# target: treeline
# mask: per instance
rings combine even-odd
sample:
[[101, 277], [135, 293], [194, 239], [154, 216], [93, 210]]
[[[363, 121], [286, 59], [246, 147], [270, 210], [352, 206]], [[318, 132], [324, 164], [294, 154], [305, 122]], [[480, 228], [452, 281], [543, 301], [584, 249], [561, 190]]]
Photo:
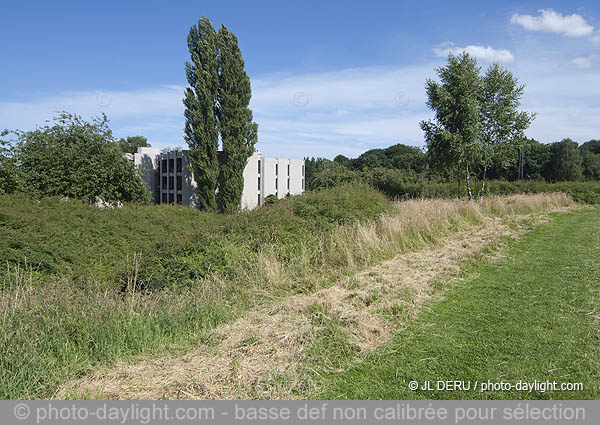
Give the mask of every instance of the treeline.
[[[566, 191], [582, 202], [600, 203], [600, 140], [591, 140], [580, 145], [569, 139], [545, 145], [531, 138], [524, 142], [522, 152], [516, 152], [517, 156], [510, 167], [502, 167], [495, 164], [487, 170], [487, 177], [492, 180], [482, 188], [483, 170], [477, 170], [473, 184], [473, 189], [476, 195], [489, 194], [506, 194], [520, 192]], [[306, 176], [306, 184], [309, 189], [323, 189], [356, 182], [368, 183], [393, 198], [416, 197], [451, 197], [457, 195], [452, 175], [441, 172], [430, 163], [430, 158], [426, 151], [415, 147], [398, 144], [385, 149], [372, 149], [355, 158], [348, 158], [342, 155], [337, 155], [333, 161], [325, 158], [305, 158]], [[593, 185], [577, 184], [575, 182], [597, 182]], [[466, 188], [462, 187], [462, 194], [466, 196]], [[520, 162], [523, 176], [519, 176]], [[590, 187], [593, 193], [587, 193]]]

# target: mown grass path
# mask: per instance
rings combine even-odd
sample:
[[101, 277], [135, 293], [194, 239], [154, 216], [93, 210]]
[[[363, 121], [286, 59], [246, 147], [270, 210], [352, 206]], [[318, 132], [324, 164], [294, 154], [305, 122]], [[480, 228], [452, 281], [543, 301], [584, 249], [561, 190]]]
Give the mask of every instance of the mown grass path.
[[[342, 372], [324, 376], [321, 385], [322, 393], [310, 395], [315, 398], [378, 399], [548, 399], [596, 399], [600, 397], [600, 208], [582, 210], [559, 216], [549, 225], [538, 228], [514, 243], [501, 261], [474, 267], [469, 273], [470, 277], [449, 292], [444, 300], [434, 304], [394, 338], [390, 344]], [[533, 382], [537, 380], [561, 383], [582, 383], [584, 389], [579, 391], [481, 391], [481, 382]], [[422, 386], [427, 380], [435, 390], [438, 381], [471, 381], [471, 389], [467, 391], [409, 391], [409, 382], [416, 381]]]

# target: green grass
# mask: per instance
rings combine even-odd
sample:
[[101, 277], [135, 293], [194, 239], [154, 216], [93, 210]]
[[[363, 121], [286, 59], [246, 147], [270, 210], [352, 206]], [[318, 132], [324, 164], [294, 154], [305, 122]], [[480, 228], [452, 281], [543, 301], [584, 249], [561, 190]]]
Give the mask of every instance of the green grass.
[[[318, 382], [322, 392], [308, 395], [314, 398], [380, 399], [549, 399], [597, 399], [600, 395], [600, 350], [598, 321], [600, 316], [600, 209], [594, 208], [559, 216], [551, 224], [532, 231], [510, 247], [506, 258], [499, 262], [476, 266], [468, 271], [471, 276], [449, 292], [444, 300], [431, 305], [387, 346], [356, 363], [346, 362], [343, 373], [328, 373]], [[583, 391], [532, 392], [506, 391], [409, 391], [409, 381], [436, 383], [447, 380], [488, 382], [548, 381], [584, 383]], [[344, 349], [338, 353], [334, 350], [329, 353], [330, 357], [344, 358], [348, 352]]]

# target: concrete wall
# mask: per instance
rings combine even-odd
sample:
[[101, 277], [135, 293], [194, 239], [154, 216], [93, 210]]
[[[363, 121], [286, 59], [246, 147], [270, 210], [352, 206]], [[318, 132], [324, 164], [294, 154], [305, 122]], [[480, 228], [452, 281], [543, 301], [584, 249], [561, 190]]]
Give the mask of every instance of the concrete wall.
[[[158, 148], [138, 148], [138, 153], [134, 154], [132, 158], [136, 167], [142, 169], [144, 180], [152, 191], [154, 203], [178, 204], [198, 207], [197, 201], [196, 186], [189, 160], [188, 151], [174, 151], [159, 153]], [[245, 209], [253, 209], [263, 204], [265, 196], [273, 194], [280, 198], [284, 198], [288, 193], [292, 195], [301, 194], [304, 190], [304, 161], [284, 158], [266, 158], [256, 151], [248, 160], [243, 173], [244, 179], [244, 184], [240, 208]]]
[[152, 194], [152, 199], [156, 204], [158, 201], [157, 194], [158, 196], [158, 189], [157, 185], [158, 181], [157, 175], [158, 169], [158, 159], [159, 151], [157, 148], [147, 147], [139, 147], [136, 153], [127, 157], [134, 161], [133, 162], [136, 167], [142, 171], [142, 177]]

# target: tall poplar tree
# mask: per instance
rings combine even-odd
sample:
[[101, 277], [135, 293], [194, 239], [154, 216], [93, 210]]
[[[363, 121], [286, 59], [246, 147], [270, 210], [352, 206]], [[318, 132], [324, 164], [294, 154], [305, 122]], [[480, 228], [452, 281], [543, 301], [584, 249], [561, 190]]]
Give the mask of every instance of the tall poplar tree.
[[211, 23], [206, 17], [202, 17], [197, 24], [191, 27], [187, 40], [191, 61], [185, 64], [187, 81], [189, 85], [185, 92], [185, 97], [183, 101], [185, 106], [185, 124], [184, 137], [189, 146], [192, 169], [197, 186], [198, 203], [201, 209], [208, 210], [215, 210], [217, 206], [215, 194], [219, 172], [218, 151], [219, 135], [216, 120], [217, 98], [219, 85], [218, 66], [218, 36]]
[[248, 159], [254, 153], [254, 146], [257, 140], [258, 125], [253, 122], [252, 110], [248, 107], [251, 97], [251, 89], [250, 80], [244, 69], [244, 63], [237, 39], [235, 35], [222, 26], [219, 31], [219, 83], [217, 117], [217, 125], [221, 135], [222, 149], [217, 199], [218, 209], [223, 212], [233, 212], [239, 209], [244, 183], [243, 172]]

